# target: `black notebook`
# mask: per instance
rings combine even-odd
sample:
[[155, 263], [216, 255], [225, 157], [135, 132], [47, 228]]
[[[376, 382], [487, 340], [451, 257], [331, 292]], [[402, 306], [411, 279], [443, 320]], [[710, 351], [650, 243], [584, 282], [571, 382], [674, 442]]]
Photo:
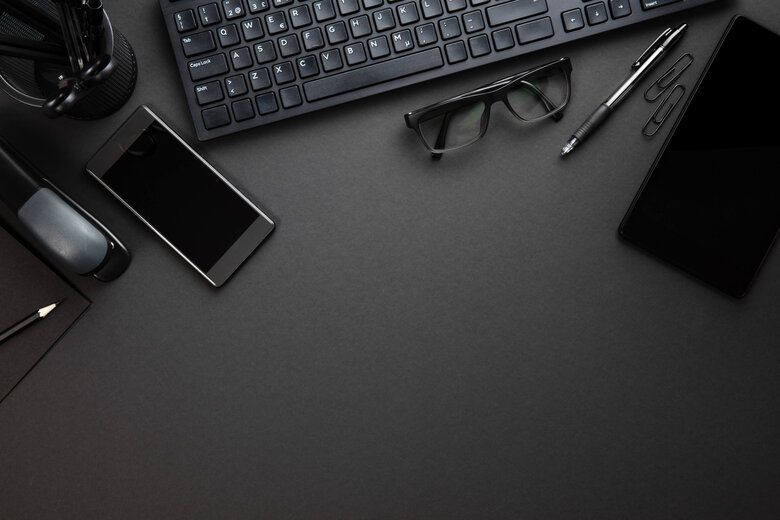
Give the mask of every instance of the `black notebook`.
[[4, 330], [43, 307], [62, 300], [61, 304], [45, 318], [36, 322], [0, 344], [0, 403], [10, 393], [86, 310], [90, 303], [87, 299], [0, 226], [0, 332]]

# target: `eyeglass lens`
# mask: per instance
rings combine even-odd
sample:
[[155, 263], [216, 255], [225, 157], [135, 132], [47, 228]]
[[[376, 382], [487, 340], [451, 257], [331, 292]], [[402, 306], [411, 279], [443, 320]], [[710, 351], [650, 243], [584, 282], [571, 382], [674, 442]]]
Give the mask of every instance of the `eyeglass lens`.
[[[421, 135], [428, 148], [437, 151], [447, 151], [473, 143], [482, 136], [488, 107], [484, 101], [477, 100], [471, 103], [461, 105], [443, 113], [433, 114], [429, 117], [423, 117], [418, 124]], [[527, 121], [532, 121], [546, 116], [558, 109], [567, 101], [569, 85], [566, 73], [560, 67], [553, 67], [527, 76], [513, 85], [507, 93], [506, 99], [507, 105], [516, 116]]]
[[481, 136], [482, 119], [486, 110], [486, 104], [482, 101], [476, 101], [419, 122], [419, 128], [423, 138], [429, 148], [440, 150], [457, 148], [472, 143]]
[[569, 83], [565, 73], [561, 68], [554, 68], [540, 71], [521, 80], [508, 92], [506, 97], [509, 108], [520, 118], [529, 121], [538, 119], [546, 116], [560, 107], [566, 102], [568, 95]]

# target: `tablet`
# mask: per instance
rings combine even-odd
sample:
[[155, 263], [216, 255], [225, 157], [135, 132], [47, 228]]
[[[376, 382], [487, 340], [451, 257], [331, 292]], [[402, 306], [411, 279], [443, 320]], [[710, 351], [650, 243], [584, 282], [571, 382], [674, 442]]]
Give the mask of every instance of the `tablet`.
[[780, 119], [780, 104], [777, 100], [780, 84], [776, 80], [774, 56], [780, 55], [780, 36], [744, 17], [738, 16], [732, 20], [649, 173], [620, 225], [619, 232], [621, 237], [735, 297], [744, 296], [770, 249], [780, 228], [780, 140], [777, 129]]

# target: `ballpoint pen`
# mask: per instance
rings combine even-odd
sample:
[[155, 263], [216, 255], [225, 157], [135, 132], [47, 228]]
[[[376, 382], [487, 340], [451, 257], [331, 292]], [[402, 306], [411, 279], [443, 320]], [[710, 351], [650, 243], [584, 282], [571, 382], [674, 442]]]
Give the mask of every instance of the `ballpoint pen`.
[[680, 40], [687, 28], [687, 24], [683, 24], [675, 29], [667, 28], [634, 63], [631, 68], [633, 72], [617, 89], [608, 99], [597, 108], [571, 137], [561, 150], [561, 155], [565, 156], [571, 152], [610, 116], [612, 112], [650, 70], [659, 63], [666, 53], [670, 49]]

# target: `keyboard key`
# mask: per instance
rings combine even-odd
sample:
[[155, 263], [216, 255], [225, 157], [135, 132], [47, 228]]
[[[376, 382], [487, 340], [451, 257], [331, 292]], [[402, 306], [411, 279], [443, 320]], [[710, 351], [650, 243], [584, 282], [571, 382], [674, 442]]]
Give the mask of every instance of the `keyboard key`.
[[516, 26], [517, 37], [520, 44], [525, 44], [551, 37], [555, 34], [554, 33], [550, 17], [546, 17], [538, 20], [521, 24]]
[[380, 36], [375, 38], [368, 40], [369, 53], [372, 59], [377, 59], [389, 55], [390, 53], [389, 45], [385, 36]]
[[288, 13], [290, 17], [290, 22], [293, 28], [298, 28], [306, 26], [312, 23], [311, 15], [309, 9], [307, 5], [300, 5], [302, 6], [295, 7], [288, 10]]
[[184, 54], [188, 57], [211, 51], [216, 49], [216, 45], [211, 31], [207, 31], [183, 37], [181, 39]]
[[391, 29], [395, 27], [395, 21], [393, 17], [392, 9], [381, 9], [383, 10], [375, 11], [373, 14], [374, 23], [377, 31], [383, 31]]
[[174, 18], [178, 32], [185, 32], [196, 28], [197, 24], [194, 13], [191, 9], [189, 9], [184, 11], [178, 12], [174, 14]]
[[251, 18], [253, 19], [246, 20], [241, 23], [242, 30], [245, 40], [249, 41], [263, 37], [264, 33], [261, 22], [259, 18]]
[[421, 4], [422, 12], [424, 18], [430, 18], [434, 17], [439, 16], [443, 13], [442, 6], [440, 0], [421, 0]]
[[269, 73], [267, 68], [261, 68], [261, 69], [250, 71], [249, 74], [250, 83], [252, 90], [258, 91], [271, 86], [271, 81]]
[[275, 96], [273, 92], [270, 92], [256, 96], [255, 100], [258, 110], [259, 114], [264, 115], [272, 113], [277, 111], [278, 107]]
[[292, 4], [294, 0], [272, 0], [273, 6], [278, 8], [281, 7]]
[[291, 82], [295, 80], [295, 74], [291, 62], [287, 61], [273, 65], [273, 71], [276, 83], [280, 85], [282, 84]]
[[276, 34], [287, 31], [287, 25], [285, 16], [283, 12], [276, 12], [266, 15], [265, 14], [265, 19], [269, 34]]
[[466, 0], [445, 0], [445, 4], [448, 12], [454, 12], [462, 10], [467, 7]]
[[250, 49], [247, 47], [243, 47], [230, 51], [231, 61], [235, 70], [239, 70], [245, 68], [250, 67], [253, 63]]
[[370, 9], [381, 6], [383, 2], [383, 0], [363, 0], [363, 5], [365, 9]]
[[209, 130], [230, 124], [231, 120], [227, 107], [224, 104], [216, 107], [207, 109], [202, 111], [202, 117], [205, 128]]
[[473, 11], [468, 13], [463, 14], [462, 16], [464, 27], [466, 33], [471, 33], [483, 30], [485, 27], [484, 21], [482, 15], [480, 11]]
[[609, 0], [610, 9], [612, 14], [613, 19], [618, 19], [630, 15], [632, 11], [628, 0]]
[[434, 43], [438, 40], [435, 27], [432, 23], [428, 23], [416, 27], [415, 32], [417, 39], [418, 45], [423, 46]]
[[204, 105], [225, 99], [221, 86], [220, 81], [216, 80], [205, 84], [196, 86], [195, 89], [196, 97], [200, 105]]
[[597, 3], [588, 5], [585, 7], [587, 20], [589, 25], [596, 25], [607, 21], [607, 15], [606, 8], [603, 2], [597, 2]]
[[337, 69], [341, 68], [343, 64], [340, 53], [337, 49], [321, 52], [320, 55], [322, 65], [325, 72], [330, 72]]
[[357, 0], [335, 0], [338, 6], [339, 11], [341, 15], [348, 15], [359, 11], [360, 8]]
[[196, 81], [224, 73], [228, 71], [228, 65], [224, 54], [218, 54], [216, 55], [188, 62], [188, 67], [191, 79]]
[[494, 26], [547, 12], [547, 7], [546, 0], [515, 0], [490, 7], [486, 9], [489, 25]]
[[250, 13], [256, 13], [268, 10], [270, 6], [269, 0], [249, 0], [248, 3]]
[[276, 54], [274, 46], [271, 41], [264, 41], [259, 43], [254, 46], [255, 58], [258, 64], [267, 63], [276, 60]]
[[232, 103], [232, 108], [235, 121], [242, 121], [254, 118], [255, 114], [252, 103], [251, 99], [243, 99]]
[[245, 14], [241, 0], [222, 0], [223, 7], [225, 14], [226, 19], [228, 20], [243, 16]]
[[293, 86], [281, 89], [279, 92], [281, 103], [284, 108], [291, 108], [302, 104], [302, 100], [300, 92], [297, 86]]
[[461, 35], [461, 31], [459, 23], [457, 17], [451, 17], [439, 21], [439, 27], [442, 38], [445, 40], [457, 37]]
[[407, 3], [397, 6], [396, 8], [398, 15], [399, 22], [401, 25], [405, 25], [419, 21], [419, 16], [417, 8], [415, 3], [411, 2], [412, 3]]
[[441, 67], [444, 65], [441, 52], [436, 46], [420, 52], [377, 63], [353, 70], [314, 80], [304, 84], [306, 99], [311, 102], [354, 90], [374, 85], [398, 78]]
[[490, 44], [487, 35], [483, 34], [469, 38], [468, 42], [471, 54], [474, 58], [481, 56], [489, 54], [491, 50]]
[[226, 47], [238, 44], [240, 42], [240, 38], [235, 23], [227, 26], [221, 27], [217, 29], [217, 33], [219, 38], [220, 44], [222, 47]]
[[306, 78], [311, 77], [317, 75], [319, 71], [317, 63], [315, 56], [310, 55], [297, 60], [297, 65], [300, 78]]
[[445, 49], [448, 63], [452, 64], [464, 61], [467, 59], [466, 47], [463, 41], [457, 41], [452, 43], [445, 45]]
[[327, 36], [329, 43], [334, 45], [346, 41], [348, 37], [345, 23], [342, 20], [333, 24], [326, 25], [326, 30]]
[[344, 53], [346, 61], [348, 65], [354, 65], [362, 63], [368, 60], [367, 59], [364, 46], [360, 41], [355, 43], [344, 47]]
[[243, 75], [236, 75], [225, 79], [225, 87], [229, 97], [235, 97], [241, 95], [246, 94], [248, 90], [247, 88], [246, 81]]
[[564, 26], [565, 31], [569, 32], [581, 29], [585, 26], [582, 11], [578, 8], [571, 10], [562, 13], [562, 19]]
[[476, 7], [477, 6], [486, 3], [487, 3], [491, 0], [470, 0], [471, 5]]
[[[206, 26], [218, 23], [222, 20], [219, 11], [219, 9], [216, 3], [211, 3], [206, 5], [205, 5], [198, 8], [199, 14], [201, 19], [201, 23]], [[228, 111], [225, 109], [226, 113]]]
[[301, 35], [303, 39], [303, 44], [305, 49], [309, 51], [325, 46], [322, 33], [320, 28], [313, 28], [313, 29], [301, 32]]
[[312, 3], [314, 11], [315, 19], [320, 22], [335, 18], [335, 11], [331, 0], [319, 0], [319, 1]]
[[369, 19], [367, 15], [361, 15], [361, 16], [349, 19], [349, 22], [352, 34], [354, 38], [359, 38], [370, 34], [372, 30]]
[[494, 47], [497, 51], [505, 50], [510, 48], [514, 46], [515, 44], [511, 29], [507, 27], [493, 32], [492, 35]]
[[278, 44], [279, 52], [282, 57], [287, 57], [292, 56], [301, 52], [299, 42], [297, 36], [294, 34], [287, 36], [281, 37], [277, 40]]
[[641, 5], [644, 10], [648, 10], [674, 3], [681, 0], [641, 0]]
[[396, 32], [391, 35], [393, 43], [394, 48], [396, 52], [401, 52], [411, 50], [414, 46], [411, 33], [409, 30], [404, 30], [402, 31]]

